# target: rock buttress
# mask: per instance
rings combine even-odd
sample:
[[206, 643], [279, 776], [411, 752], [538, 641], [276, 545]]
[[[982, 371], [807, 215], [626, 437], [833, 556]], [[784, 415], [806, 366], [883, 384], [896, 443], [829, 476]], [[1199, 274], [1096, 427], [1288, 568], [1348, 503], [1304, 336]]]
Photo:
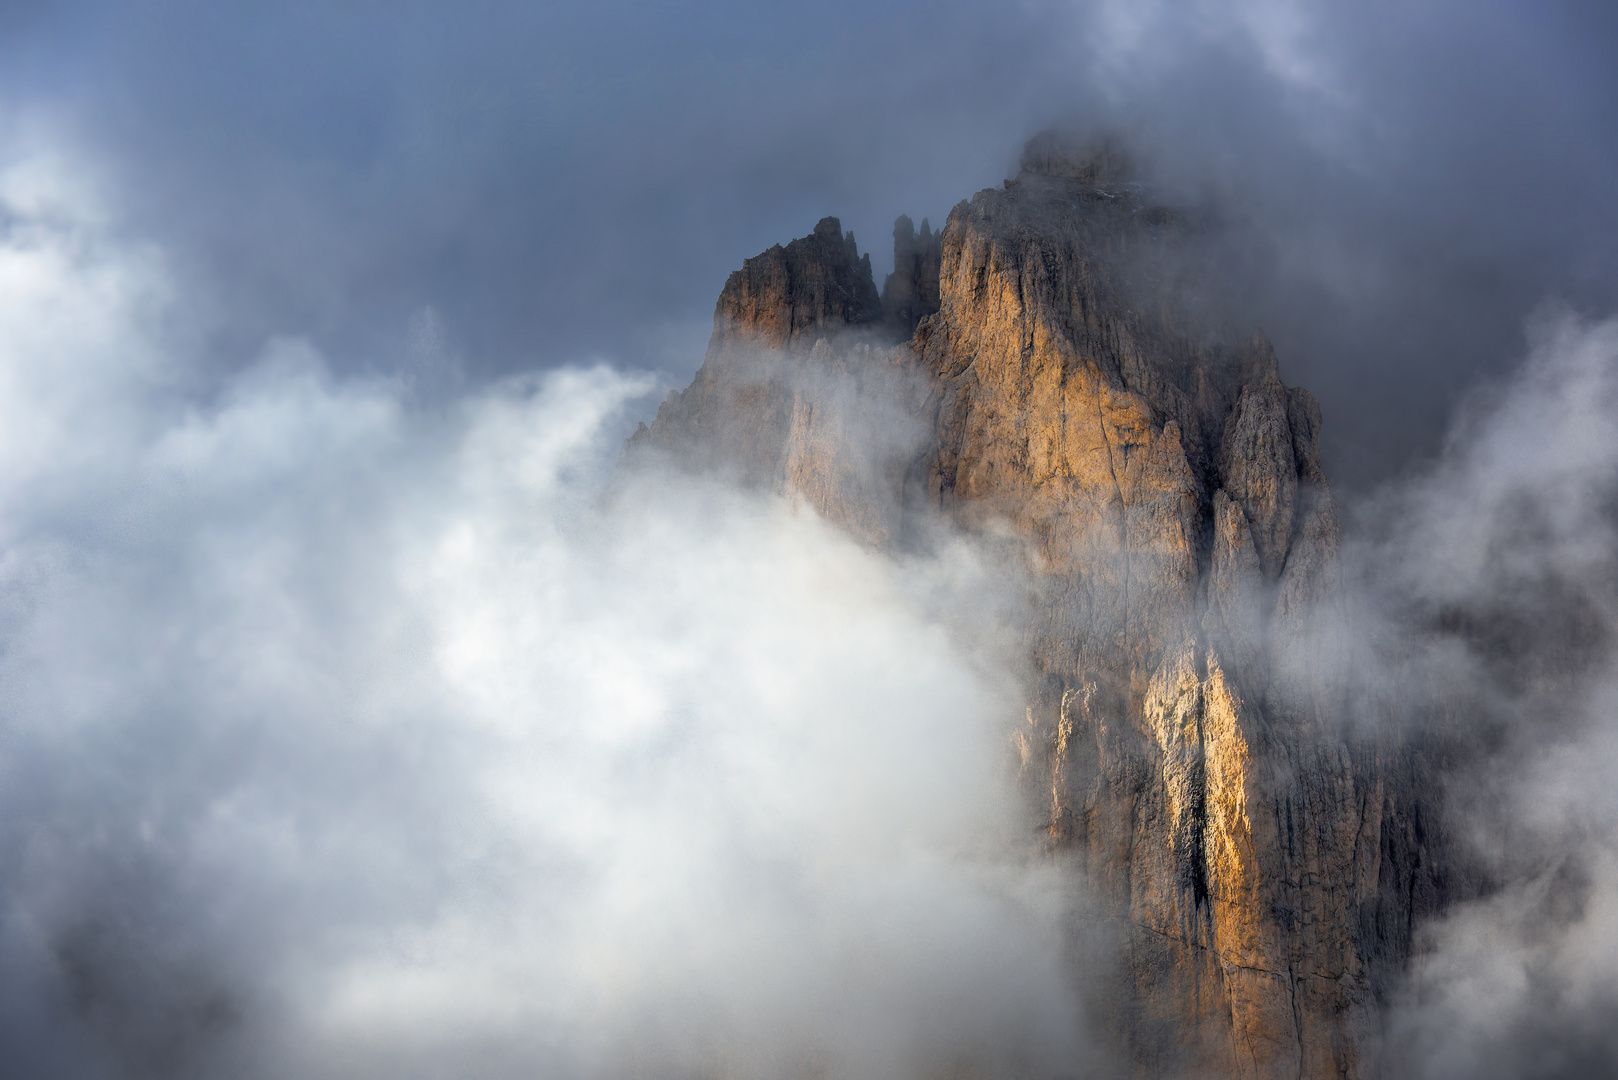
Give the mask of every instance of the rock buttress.
[[[1318, 458], [1319, 408], [1308, 392], [1283, 385], [1269, 341], [1193, 322], [1175, 280], [1186, 226], [1175, 213], [1150, 205], [1115, 149], [1076, 158], [1061, 140], [1035, 139], [1017, 179], [956, 206], [941, 234], [896, 224], [894, 270], [878, 303], [866, 261], [829, 218], [808, 237], [750, 260], [725, 285], [704, 367], [631, 441], [682, 462], [795, 495], [875, 548], [893, 548], [908, 518], [940, 514], [965, 530], [1014, 538], [1039, 589], [1027, 634], [1031, 706], [1016, 739], [1052, 857], [1072, 862], [1092, 888], [1091, 917], [1118, 943], [1116, 968], [1100, 988], [1103, 1015], [1135, 1077], [1360, 1077], [1375, 1074], [1377, 998], [1406, 963], [1416, 895], [1429, 893], [1416, 758], [1344, 740], [1342, 699], [1320, 652], [1338, 595], [1336, 508]], [[895, 326], [916, 328], [907, 346], [882, 339]]]
[[1139, 1076], [1326, 1077], [1360, 1076], [1376, 1009], [1359, 927], [1377, 894], [1383, 795], [1373, 768], [1358, 768], [1336, 729], [1336, 705], [1305, 669], [1316, 618], [1334, 600], [1335, 507], [1318, 460], [1319, 409], [1307, 391], [1285, 388], [1263, 335], [1239, 344], [1181, 321], [1169, 282], [1153, 279], [1154, 250], [1175, 243], [1175, 216], [1146, 205], [1112, 158], [1074, 164], [1039, 146], [1019, 179], [956, 207], [942, 235], [939, 313], [920, 325], [916, 342], [936, 388], [935, 434], [925, 482], [931, 505], [970, 531], [997, 527], [1025, 538], [1044, 591], [1029, 641], [1037, 692], [1029, 732], [1053, 850], [1080, 865], [1123, 942], [1107, 1017]]

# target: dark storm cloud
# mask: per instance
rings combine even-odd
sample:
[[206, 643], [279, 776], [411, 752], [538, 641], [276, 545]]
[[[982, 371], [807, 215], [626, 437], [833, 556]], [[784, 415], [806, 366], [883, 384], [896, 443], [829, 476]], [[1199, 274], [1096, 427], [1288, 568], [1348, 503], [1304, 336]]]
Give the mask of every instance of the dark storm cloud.
[[[678, 363], [695, 364], [718, 285], [741, 257], [798, 233], [823, 214], [839, 212], [872, 240], [884, 240], [894, 215], [887, 202], [922, 203], [937, 216], [971, 187], [998, 181], [1029, 71], [1023, 17], [944, 3], [925, 13], [857, 4], [773, 11], [755, 4], [488, 5], [114, 5], [34, 22], [34, 32], [7, 50], [26, 76], [12, 78], [12, 95], [53, 104], [108, 163], [137, 226], [179, 247], [195, 277], [212, 285], [234, 339], [290, 328], [382, 351], [414, 306], [438, 306], [476, 364], [498, 372], [604, 349], [631, 360], [652, 354], [671, 323], [681, 335]], [[987, 148], [969, 139], [991, 124], [998, 130]], [[966, 130], [968, 145], [951, 146], [948, 131]]]
[[[707, 488], [644, 492], [649, 509], [627, 521], [590, 506], [643, 377], [561, 365], [594, 356], [683, 378], [699, 359], [716, 291], [738, 260], [838, 213], [882, 265], [892, 215], [932, 216], [1007, 173], [1026, 134], [1048, 123], [1125, 130], [1163, 197], [1206, 212], [1224, 315], [1268, 328], [1289, 378], [1322, 397], [1332, 475], [1362, 487], [1439, 445], [1453, 400], [1524, 352], [1523, 319], [1548, 294], [1603, 316], [1615, 308], [1614, 16], [1596, 5], [1111, 4], [820, 5], [14, 4], [0, 9], [0, 601], [2, 1035], [44, 1075], [215, 1074], [244, 1060], [316, 1074], [625, 1070], [621, 1053], [705, 1068], [729, 1054], [740, 1072], [815, 1068], [821, 1043], [848, 1048], [831, 1075], [890, 1074], [945, 1021], [998, 1055], [1004, 1028], [1055, 1060], [1074, 1054], [1056, 882], [959, 842], [973, 822], [1008, 820], [991, 724], [1016, 698], [1006, 672], [963, 655], [938, 609], [980, 610], [985, 572], [972, 558], [890, 567], [777, 503]], [[1438, 925], [1412, 991], [1410, 1053], [1433, 1075], [1448, 1075], [1461, 1041], [1501, 1018], [1530, 1037], [1494, 1044], [1501, 1062], [1557, 1033], [1531, 989], [1549, 979], [1604, 1053], [1618, 816], [1598, 799], [1613, 761], [1607, 666], [1568, 684], [1575, 727], [1536, 743], [1548, 711], [1518, 692], [1502, 696], [1524, 765], [1472, 778], [1541, 813], [1528, 845], [1567, 859], [1497, 869], [1502, 887]], [[1385, 506], [1423, 574], [1400, 600], [1434, 598], [1432, 555], [1512, 520], [1520, 492], [1582, 482], [1565, 456], [1607, 481], [1571, 548], [1513, 532], [1493, 549], [1559, 559], [1556, 573], [1505, 584], [1474, 566], [1456, 594], [1482, 612], [1558, 627], [1540, 580], [1586, 595], [1601, 625], [1615, 624], [1606, 563], [1565, 560], [1610, 539], [1611, 437], [1600, 411], [1551, 410], [1559, 454], [1521, 459], [1547, 427], [1508, 408]], [[1612, 329], [1573, 323], [1516, 391], [1525, 403], [1611, 402]], [[1525, 461], [1506, 498], [1485, 482], [1499, 462]], [[1583, 906], [1560, 922], [1542, 917], [1570, 887]], [[762, 980], [725, 958], [763, 953], [773, 966]], [[550, 378], [497, 381], [532, 366]]]
[[1077, 33], [1111, 123], [1134, 133], [1165, 189], [1183, 201], [1215, 206], [1227, 229], [1221, 256], [1228, 312], [1264, 326], [1276, 343], [1286, 378], [1314, 389], [1323, 402], [1328, 474], [1354, 488], [1399, 467], [1412, 453], [1434, 450], [1450, 405], [1481, 373], [1497, 373], [1523, 351], [1522, 322], [1549, 293], [1601, 314], [1618, 302], [1618, 206], [1608, 180], [1618, 162], [1618, 141], [1604, 120], [1618, 103], [1618, 18], [1598, 5], [1329, 4], [1258, 2], [1080, 8]]
[[1522, 351], [1521, 320], [1549, 292], [1597, 313], [1613, 305], [1618, 214], [1608, 193], [1615, 157], [1615, 19], [1604, 5], [1424, 3], [1339, 6], [1256, 0], [1246, 3], [679, 5], [89, 4], [15, 9], [4, 53], [8, 99], [49, 109], [114, 175], [131, 227], [170, 246], [190, 281], [206, 287], [215, 352], [242, 358], [268, 333], [301, 332], [382, 366], [398, 349], [411, 313], [431, 306], [473, 372], [496, 373], [596, 354], [686, 373], [698, 361], [714, 294], [739, 260], [837, 213], [883, 266], [894, 215], [942, 217], [955, 201], [1003, 177], [1027, 133], [1058, 119], [1127, 128], [1176, 197], [1216, 200], [1234, 236], [1223, 259], [1233, 315], [1268, 327], [1291, 379], [1313, 387], [1325, 403], [1328, 462], [1343, 483], [1358, 487], [1432, 446], [1458, 390]]

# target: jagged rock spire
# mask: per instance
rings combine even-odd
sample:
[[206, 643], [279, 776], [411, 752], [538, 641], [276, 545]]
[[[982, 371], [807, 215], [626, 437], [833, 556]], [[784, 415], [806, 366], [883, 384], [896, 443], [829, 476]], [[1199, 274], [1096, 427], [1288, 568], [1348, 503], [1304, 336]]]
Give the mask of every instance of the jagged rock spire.
[[882, 293], [883, 307], [900, 332], [908, 338], [923, 318], [936, 312], [939, 307], [939, 278], [942, 253], [941, 235], [931, 232], [928, 220], [924, 217], [919, 234], [908, 215], [900, 215], [894, 225], [893, 271], [885, 280]]
[[774, 247], [744, 262], [742, 268], [730, 275], [716, 305], [714, 333], [709, 355], [731, 340], [780, 349], [807, 349], [818, 339], [854, 327], [876, 324], [884, 312], [875, 288], [869, 256], [860, 256], [852, 231], [844, 234], [836, 216], [821, 219], [810, 235]]
[[[1081, 868], [1098, 920], [1120, 945], [1104, 1016], [1134, 1077], [1365, 1078], [1378, 998], [1409, 953], [1409, 917], [1431, 854], [1407, 826], [1421, 793], [1337, 729], [1331, 689], [1296, 674], [1313, 613], [1332, 602], [1337, 512], [1318, 457], [1319, 408], [1306, 390], [1285, 387], [1269, 339], [1197, 330], [1173, 283], [1155, 279], [1141, 253], [1177, 243], [1176, 215], [1150, 204], [1117, 143], [1046, 132], [1028, 143], [1019, 178], [955, 206], [941, 234], [901, 217], [895, 225], [895, 268], [878, 303], [868, 265], [829, 217], [809, 236], [751, 259], [725, 284], [704, 368], [636, 440], [795, 495], [876, 548], [902, 544], [907, 520], [939, 515], [1012, 546], [1043, 585], [1027, 631], [1028, 709], [1015, 734], [1052, 856]], [[873, 347], [881, 327], [915, 330], [908, 346]], [[919, 434], [873, 444], [871, 438], [909, 423]]]

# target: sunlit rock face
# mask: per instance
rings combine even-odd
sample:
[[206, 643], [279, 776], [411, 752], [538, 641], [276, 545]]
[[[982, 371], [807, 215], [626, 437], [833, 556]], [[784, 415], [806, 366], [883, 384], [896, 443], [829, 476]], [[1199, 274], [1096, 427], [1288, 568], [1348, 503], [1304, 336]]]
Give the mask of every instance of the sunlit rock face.
[[1194, 271], [1178, 256], [1190, 227], [1131, 178], [1124, 154], [1044, 136], [1029, 144], [1019, 177], [956, 206], [939, 235], [901, 219], [895, 231], [895, 268], [879, 304], [868, 264], [830, 218], [805, 238], [752, 259], [724, 286], [707, 359], [690, 388], [669, 400], [629, 445], [793, 494], [874, 547], [900, 548], [926, 533], [916, 523], [942, 519], [1011, 550], [1038, 596], [1026, 628], [1029, 708], [1011, 733], [1047, 856], [1070, 863], [1091, 897], [1080, 921], [1113, 943], [1113, 968], [1095, 981], [1094, 1008], [1136, 1077], [1354, 1077], [1374, 1074], [1377, 998], [1406, 957], [1422, 840], [1409, 829], [1412, 795], [1376, 752], [1346, 740], [1334, 684], [1310, 658], [1337, 602], [1335, 505], [1318, 458], [1319, 408], [1308, 391], [1283, 385], [1269, 341], [1193, 314]]

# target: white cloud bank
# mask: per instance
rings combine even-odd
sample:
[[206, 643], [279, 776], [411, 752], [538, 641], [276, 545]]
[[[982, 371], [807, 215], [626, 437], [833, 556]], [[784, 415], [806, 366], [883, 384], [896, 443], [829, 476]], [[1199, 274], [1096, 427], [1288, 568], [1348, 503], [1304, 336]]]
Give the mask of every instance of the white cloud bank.
[[[444, 337], [424, 315], [408, 378], [336, 378], [305, 343], [279, 340], [223, 387], [174, 359], [186, 303], [168, 286], [159, 252], [116, 242], [48, 163], [30, 157], [0, 171], [0, 971], [0, 1041], [18, 1072], [40, 1076], [906, 1077], [977, 1065], [981, 1075], [1068, 1075], [1084, 1064], [1062, 880], [1022, 852], [1002, 730], [1020, 708], [995, 638], [995, 575], [965, 545], [901, 564], [875, 557], [784, 501], [670, 476], [611, 477], [621, 409], [650, 383], [604, 367], [564, 370], [424, 405], [420, 384], [455, 385], [432, 354]], [[1618, 328], [1551, 321], [1527, 369], [1461, 427], [1440, 467], [1387, 493], [1359, 604], [1375, 613], [1368, 639], [1413, 655], [1408, 672], [1371, 667], [1366, 678], [1487, 737], [1449, 792], [1470, 827], [1477, 897], [1426, 928], [1414, 979], [1388, 1025], [1413, 1075], [1580, 1075], [1617, 1059], [1607, 1021], [1618, 1002], [1618, 757], [1612, 628], [1618, 625]]]
[[898, 1076], [973, 1063], [989, 1076], [1073, 1063], [1077, 1007], [1064, 970], [1063, 892], [1048, 867], [1007, 863], [1020, 820], [1005, 773], [1004, 719], [1017, 713], [1014, 688], [964, 611], [990, 578], [965, 547], [903, 566], [875, 557], [783, 501], [666, 476], [610, 477], [622, 406], [651, 387], [646, 379], [597, 366], [511, 381], [435, 409], [418, 408], [406, 379], [335, 379], [307, 344], [273, 341], [245, 374], [205, 394], [164, 348], [176, 308], [157, 253], [112, 244], [87, 215], [38, 201], [37, 169], [17, 166], [0, 178], [0, 968], [0, 1043], [29, 1076]]

